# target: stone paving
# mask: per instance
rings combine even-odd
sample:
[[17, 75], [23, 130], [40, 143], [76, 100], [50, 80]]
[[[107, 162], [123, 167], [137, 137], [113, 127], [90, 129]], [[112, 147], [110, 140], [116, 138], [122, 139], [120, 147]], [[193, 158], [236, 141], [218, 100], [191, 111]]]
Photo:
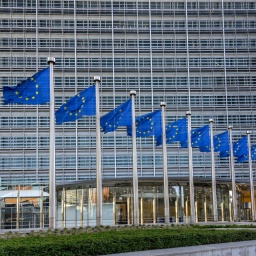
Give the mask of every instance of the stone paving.
[[232, 243], [214, 244], [198, 246], [193, 246], [176, 248], [156, 250], [136, 252], [125, 253], [117, 254], [112, 254], [108, 256], [256, 256], [256, 240], [251, 240], [253, 241], [235, 242]]

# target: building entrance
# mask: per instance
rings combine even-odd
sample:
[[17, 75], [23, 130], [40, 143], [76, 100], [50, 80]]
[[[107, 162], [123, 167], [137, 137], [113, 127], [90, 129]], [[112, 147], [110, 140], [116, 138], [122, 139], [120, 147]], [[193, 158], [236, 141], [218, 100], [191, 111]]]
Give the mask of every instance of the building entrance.
[[116, 202], [115, 217], [115, 223], [118, 224], [127, 224], [127, 203], [121, 202]]

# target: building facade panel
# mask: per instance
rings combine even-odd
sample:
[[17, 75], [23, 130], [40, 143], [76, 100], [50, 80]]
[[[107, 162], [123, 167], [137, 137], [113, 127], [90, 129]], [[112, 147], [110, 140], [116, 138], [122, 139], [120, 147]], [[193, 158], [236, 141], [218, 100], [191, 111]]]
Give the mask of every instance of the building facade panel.
[[[92, 84], [94, 75], [99, 75], [102, 80], [100, 90], [100, 110], [101, 116], [126, 100], [131, 89], [137, 90], [136, 103], [136, 114], [141, 115], [159, 108], [162, 101], [167, 102], [166, 115], [167, 123], [185, 117], [185, 111], [192, 110], [192, 128], [196, 128], [208, 123], [209, 118], [214, 118], [214, 133], [224, 132], [229, 124], [233, 126], [234, 141], [245, 134], [247, 130], [255, 131], [256, 72], [256, 5], [255, 1], [235, 1], [231, 0], [213, 1], [173, 1], [161, 0], [106, 1], [10, 0], [1, 0], [0, 5], [0, 28], [2, 32], [0, 36], [0, 84], [12, 86], [46, 66], [47, 56], [56, 57], [55, 74], [55, 103], [56, 109], [72, 96]], [[48, 150], [49, 144], [49, 105], [32, 106], [20, 105], [4, 105], [1, 97], [0, 122], [0, 168], [2, 184], [21, 183], [34, 183], [47, 184], [49, 164]], [[94, 117], [84, 117], [76, 122], [71, 122], [56, 126], [56, 177], [57, 183], [95, 178], [96, 157], [95, 122]], [[132, 143], [124, 128], [120, 128], [117, 132], [109, 134], [101, 134], [102, 146], [102, 172], [104, 178], [132, 177]], [[162, 177], [162, 148], [156, 146], [153, 138], [137, 139], [138, 161], [138, 174], [142, 177]], [[169, 144], [168, 149], [168, 172], [170, 177], [188, 177], [188, 154], [186, 149], [180, 149], [178, 144]], [[199, 177], [211, 177], [211, 162], [209, 153], [200, 153], [196, 148], [193, 152], [194, 174]], [[216, 173], [218, 178], [229, 178], [229, 159], [220, 159], [216, 153]], [[236, 178], [248, 181], [248, 164], [235, 164]], [[252, 145], [256, 141], [252, 134]]]

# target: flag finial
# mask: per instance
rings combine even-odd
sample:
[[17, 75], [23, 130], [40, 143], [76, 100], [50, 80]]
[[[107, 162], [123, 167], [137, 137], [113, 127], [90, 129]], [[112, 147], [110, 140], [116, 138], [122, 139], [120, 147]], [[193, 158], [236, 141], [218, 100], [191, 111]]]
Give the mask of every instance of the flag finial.
[[161, 102], [160, 105], [160, 107], [166, 107], [166, 102]]
[[94, 82], [99, 81], [100, 83], [101, 79], [100, 76], [94, 76]]
[[135, 90], [131, 90], [130, 92], [130, 96], [134, 96], [133, 95], [135, 96], [136, 95], [136, 91]]
[[47, 59], [47, 63], [50, 64], [51, 63], [55, 64], [55, 58], [53, 57], [48, 57]]

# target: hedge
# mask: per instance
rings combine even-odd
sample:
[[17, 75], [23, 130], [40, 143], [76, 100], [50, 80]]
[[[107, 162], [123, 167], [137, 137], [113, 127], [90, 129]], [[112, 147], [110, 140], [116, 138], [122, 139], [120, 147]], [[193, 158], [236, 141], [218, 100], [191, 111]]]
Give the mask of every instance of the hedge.
[[83, 255], [100, 255], [127, 252], [157, 249], [181, 247], [197, 245], [220, 243], [251, 240], [256, 239], [256, 230], [242, 229], [238, 229], [221, 230], [212, 228], [206, 229], [201, 229], [185, 227], [177, 227], [173, 228], [169, 227], [159, 228], [150, 227], [145, 229], [141, 228], [136, 228], [124, 230], [106, 230], [94, 232], [93, 229], [90, 233], [85, 229], [74, 232], [65, 232], [61, 231], [34, 233], [29, 234], [24, 237], [20, 234], [16, 234], [16, 236], [7, 237], [0, 239], [0, 255], [18, 256], [29, 255], [38, 256], [45, 255], [64, 256]]

